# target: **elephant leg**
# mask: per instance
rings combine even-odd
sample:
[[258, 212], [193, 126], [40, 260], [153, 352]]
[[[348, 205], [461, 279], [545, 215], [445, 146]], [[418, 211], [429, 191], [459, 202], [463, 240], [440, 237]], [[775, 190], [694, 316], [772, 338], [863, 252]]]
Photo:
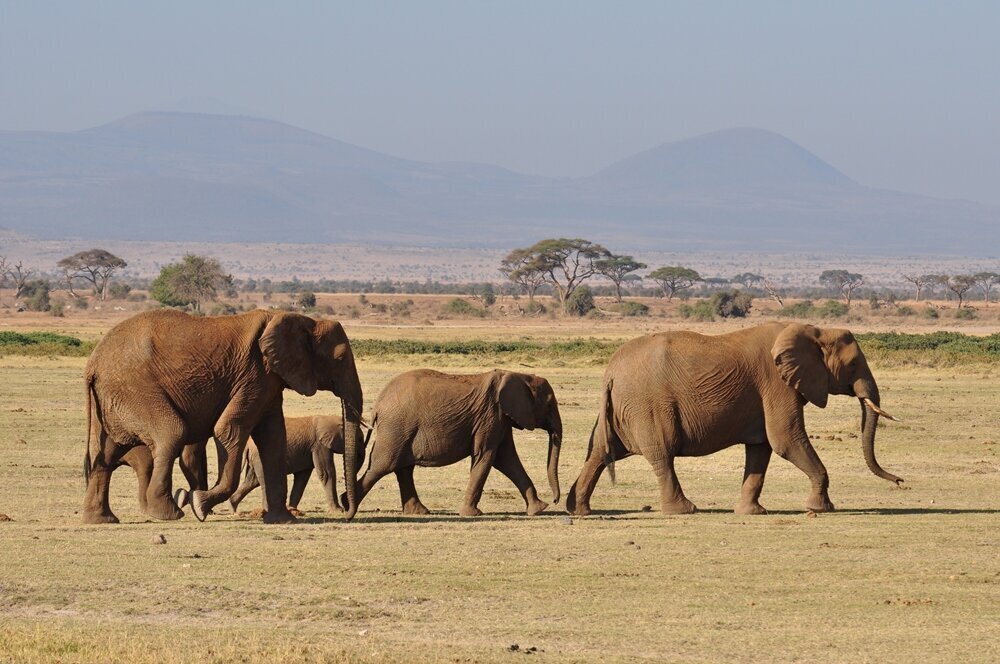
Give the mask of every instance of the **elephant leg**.
[[206, 442], [185, 445], [180, 458], [180, 468], [188, 483], [189, 489], [179, 488], [174, 493], [174, 501], [181, 509], [190, 501], [190, 492], [197, 490], [207, 490], [208, 483]]
[[566, 497], [566, 512], [579, 516], [585, 516], [591, 514], [590, 499], [600, 477], [606, 466], [604, 462], [602, 453], [594, 452], [587, 458], [578, 478], [571, 487]]
[[155, 519], [164, 520], [175, 520], [183, 517], [183, 512], [178, 506], [171, 494], [173, 467], [175, 456], [174, 451], [179, 444], [171, 444], [157, 444], [154, 448], [152, 476], [147, 491], [147, 514]]
[[[320, 445], [315, 445], [312, 451], [313, 464], [320, 481], [323, 486], [329, 510], [333, 512], [343, 511], [336, 490], [336, 470], [333, 455], [333, 451]], [[297, 502], [290, 502], [290, 506], [297, 507]], [[294, 497], [295, 491], [294, 485], [292, 491]], [[306, 482], [309, 480], [307, 475]], [[310, 468], [307, 472], [311, 472]]]
[[[219, 458], [219, 474], [215, 485], [209, 490], [197, 490], [192, 493], [192, 510], [199, 521], [203, 521], [210, 510], [216, 505], [230, 498], [237, 488], [240, 480], [239, 475], [245, 447], [252, 428], [245, 419], [253, 409], [242, 400], [234, 399], [226, 408], [215, 426], [215, 436]], [[277, 405], [280, 415], [280, 399]]]
[[[358, 481], [356, 489], [356, 497], [357, 505], [360, 505], [363, 499], [384, 476], [396, 470], [402, 451], [412, 444], [412, 439], [400, 444], [394, 444], [397, 439], [386, 429], [380, 429], [381, 436], [377, 439], [369, 454], [368, 466], [364, 474]], [[347, 506], [347, 493], [342, 493], [340, 497], [342, 505]], [[350, 481], [346, 477], [344, 481]]]
[[[463, 503], [459, 511], [459, 515], [467, 517], [481, 516], [482, 512], [478, 507], [487, 477], [493, 465], [496, 455], [496, 448], [492, 449], [484, 449], [478, 456], [474, 456], [470, 472], [470, 477]], [[479, 444], [474, 444], [474, 449], [480, 448]]]
[[81, 517], [82, 523], [91, 524], [120, 523], [118, 519], [110, 509], [109, 500], [110, 481], [112, 472], [117, 465], [122, 452], [115, 443], [110, 440], [105, 431], [99, 431], [101, 453], [91, 460], [91, 465]]
[[303, 470], [293, 473], [293, 482], [288, 501], [289, 508], [297, 508], [306, 488], [313, 470], [312, 468]]
[[696, 512], [697, 508], [684, 495], [674, 469], [674, 456], [667, 455], [662, 457], [649, 459], [659, 484], [661, 505], [661, 512], [668, 515], [679, 514], [690, 514]]
[[745, 449], [746, 462], [740, 502], [736, 505], [735, 514], [750, 515], [767, 514], [766, 509], [758, 503], [763, 486], [765, 475], [770, 459], [772, 451], [768, 444], [746, 444]]
[[283, 414], [279, 405], [277, 409], [272, 409], [255, 427], [252, 435], [257, 448], [262, 468], [258, 470], [258, 476], [262, 478], [262, 485], [265, 511], [263, 519], [265, 523], [295, 523], [296, 519], [287, 509], [286, 501], [288, 496], [287, 477], [287, 441]]
[[775, 452], [781, 457], [788, 460], [801, 470], [809, 477], [812, 487], [811, 492], [805, 504], [806, 508], [815, 512], [833, 511], [834, 507], [828, 495], [829, 480], [827, 471], [815, 450], [809, 441], [806, 434], [802, 432], [801, 436], [790, 442], [772, 443]]
[[147, 514], [147, 500], [146, 496], [151, 478], [153, 465], [153, 458], [148, 446], [141, 444], [132, 448], [122, 456], [121, 461], [130, 467], [135, 473], [138, 483], [138, 499], [141, 511]]
[[527, 516], [533, 516], [539, 514], [547, 508], [548, 504], [538, 498], [536, 490], [530, 478], [526, 472], [517, 454], [512, 436], [508, 435], [508, 440], [504, 441], [498, 450], [494, 466], [515, 485], [525, 501]]
[[430, 513], [429, 509], [423, 505], [418, 496], [413, 479], [414, 466], [407, 466], [409, 467], [397, 469], [395, 472], [399, 488], [403, 515], [426, 515]]
[[[248, 458], [243, 479], [236, 491], [230, 496], [229, 501], [233, 513], [236, 514], [238, 506], [246, 496], [260, 485], [257, 475], [254, 469], [255, 463], [249, 458]], [[256, 450], [252, 445], [248, 445], [247, 453], [246, 457], [256, 457]]]

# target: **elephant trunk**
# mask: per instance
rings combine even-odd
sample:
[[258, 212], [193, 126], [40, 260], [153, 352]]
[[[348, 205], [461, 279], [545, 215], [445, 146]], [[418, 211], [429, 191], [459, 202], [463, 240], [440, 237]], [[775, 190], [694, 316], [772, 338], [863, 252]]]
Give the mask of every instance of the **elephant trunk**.
[[345, 517], [349, 520], [355, 516], [358, 508], [356, 494], [358, 466], [358, 453], [363, 440], [360, 429], [363, 404], [362, 391], [355, 372], [354, 384], [341, 395], [343, 414], [344, 436], [344, 467], [347, 501]]
[[562, 437], [562, 425], [557, 416], [556, 422], [549, 431], [548, 452], [547, 469], [548, 479], [552, 493], [552, 502], [557, 504], [561, 496], [558, 475], [558, 468]]
[[859, 399], [861, 406], [862, 446], [866, 463], [871, 472], [877, 476], [897, 484], [902, 483], [903, 479], [884, 470], [879, 464], [876, 458], [874, 448], [875, 434], [880, 415], [871, 405], [867, 404], [865, 400], [870, 400], [876, 407], [880, 405], [879, 393], [874, 381], [864, 381], [855, 387], [855, 394]]

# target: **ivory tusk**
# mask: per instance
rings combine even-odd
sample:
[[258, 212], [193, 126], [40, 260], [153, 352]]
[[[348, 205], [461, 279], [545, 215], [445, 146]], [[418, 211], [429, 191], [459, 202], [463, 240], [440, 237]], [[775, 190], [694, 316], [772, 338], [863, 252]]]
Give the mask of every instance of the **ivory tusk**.
[[876, 413], [883, 417], [896, 422], [900, 422], [902, 421], [883, 410], [878, 406], [870, 399], [866, 397], [862, 399], [864, 403]]

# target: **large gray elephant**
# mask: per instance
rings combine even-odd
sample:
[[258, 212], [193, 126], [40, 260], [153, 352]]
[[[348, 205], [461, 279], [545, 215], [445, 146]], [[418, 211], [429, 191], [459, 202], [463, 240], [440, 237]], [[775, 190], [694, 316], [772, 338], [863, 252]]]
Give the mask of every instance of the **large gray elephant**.
[[446, 466], [470, 456], [472, 461], [469, 484], [460, 512], [461, 516], [480, 516], [478, 505], [489, 471], [494, 466], [515, 484], [525, 501], [528, 516], [538, 514], [549, 505], [540, 499], [518, 456], [511, 428], [532, 430], [540, 428], [548, 432], [548, 477], [554, 501], [559, 501], [558, 463], [562, 432], [562, 423], [555, 395], [547, 380], [537, 376], [498, 370], [475, 375], [453, 375], [425, 369], [411, 371], [395, 377], [384, 389], [376, 401], [372, 422], [374, 440], [370, 446], [368, 468], [359, 482], [357, 493], [359, 503], [382, 476], [395, 471], [399, 486], [403, 512], [407, 514], [427, 514], [428, 510], [420, 501], [413, 482], [414, 466]]
[[[154, 463], [146, 495], [146, 513], [158, 519], [177, 519], [183, 515], [170, 494], [173, 462], [186, 444], [214, 437], [219, 445], [220, 473], [214, 488], [192, 492], [192, 509], [197, 518], [202, 521], [213, 506], [227, 499], [236, 490], [244, 447], [251, 433], [257, 442], [264, 471], [265, 522], [294, 522], [284, 503], [287, 492], [285, 465], [286, 432], [282, 410], [282, 393], [287, 387], [309, 397], [319, 390], [331, 391], [341, 398], [345, 425], [345, 475], [356, 479], [363, 395], [349, 339], [338, 322], [317, 320], [301, 315], [259, 310], [232, 317], [193, 317], [177, 311], [156, 311], [139, 314], [116, 325], [95, 348], [87, 364], [85, 377], [88, 406], [87, 489], [82, 520], [87, 523], [118, 522], [107, 501], [111, 473], [128, 451], [139, 445], [148, 445]], [[356, 508], [353, 481], [348, 481], [348, 515]]]
[[813, 487], [805, 505], [811, 511], [834, 510], [828, 494], [828, 474], [811, 443], [804, 424], [803, 409], [806, 402], [825, 408], [829, 394], [857, 397], [861, 404], [862, 447], [867, 465], [875, 475], [897, 483], [902, 479], [883, 470], [875, 459], [874, 440], [879, 415], [894, 419], [881, 409], [879, 391], [865, 357], [850, 331], [776, 322], [713, 337], [689, 332], [668, 332], [641, 337], [624, 344], [613, 356], [604, 375], [602, 403], [583, 469], [567, 495], [567, 511], [580, 515], [590, 514], [590, 499], [602, 470], [617, 459], [641, 453], [652, 466], [659, 482], [661, 507], [664, 514], [691, 513], [696, 508], [684, 495], [673, 468], [675, 456], [703, 456], [739, 443], [745, 444], [746, 460], [742, 496], [734, 511], [740, 514], [765, 514], [759, 498], [772, 450], [807, 474]]
[[[345, 449], [342, 418], [335, 415], [325, 416], [285, 417], [287, 444], [286, 471], [294, 477], [288, 501], [289, 508], [297, 509], [314, 469], [322, 485], [330, 511], [342, 511], [336, 488], [336, 471], [333, 454], [344, 454]], [[234, 513], [244, 498], [260, 485], [261, 463], [255, 442], [251, 439], [246, 448], [246, 461], [243, 481], [228, 501]], [[364, 456], [364, 445], [358, 445], [356, 464], [360, 465]]]

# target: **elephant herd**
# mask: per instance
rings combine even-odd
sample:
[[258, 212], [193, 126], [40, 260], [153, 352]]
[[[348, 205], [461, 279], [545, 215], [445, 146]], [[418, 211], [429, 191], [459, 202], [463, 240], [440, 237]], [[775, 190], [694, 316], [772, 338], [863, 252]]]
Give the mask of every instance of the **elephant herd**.
[[[227, 499], [233, 511], [250, 491], [261, 486], [264, 522], [293, 523], [293, 514], [314, 469], [322, 482], [328, 506], [353, 519], [360, 503], [382, 476], [396, 474], [403, 514], [427, 514], [413, 481], [414, 466], [444, 466], [471, 457], [470, 478], [459, 511], [462, 516], [480, 516], [479, 503], [489, 471], [495, 467], [517, 487], [531, 516], [546, 509], [515, 450], [513, 428], [548, 432], [547, 475], [554, 503], [560, 500], [558, 469], [563, 427], [555, 391], [544, 377], [500, 370], [474, 375], [452, 375], [430, 370], [411, 370], [392, 379], [376, 400], [369, 425], [362, 420], [363, 394], [351, 345], [341, 324], [300, 315], [260, 310], [230, 317], [194, 317], [175, 311], [145, 312], [117, 324], [93, 351], [85, 371], [88, 430], [84, 469], [88, 484], [82, 516], [84, 523], [117, 523], [108, 499], [112, 471], [128, 464], [139, 478], [139, 505], [150, 517], [167, 520], [180, 518], [186, 505], [200, 521]], [[772, 452], [790, 461], [807, 475], [812, 486], [805, 506], [812, 511], [832, 510], [828, 475], [806, 432], [802, 410], [807, 402], [823, 408], [830, 394], [857, 397], [861, 406], [862, 447], [867, 465], [877, 476], [898, 483], [903, 480], [879, 467], [873, 448], [878, 417], [893, 418], [881, 409], [879, 391], [860, 346], [849, 331], [777, 322], [716, 336], [679, 332], [660, 333], [629, 340], [612, 356], [602, 382], [601, 402], [582, 470], [566, 495], [566, 510], [579, 516], [590, 513], [590, 498], [605, 467], [613, 479], [615, 461], [639, 453], [648, 460], [658, 480], [662, 513], [690, 513], [697, 510], [683, 492], [673, 467], [676, 456], [704, 456], [738, 443], [746, 446], [746, 465], [737, 514], [766, 514], [758, 499]], [[341, 415], [286, 419], [281, 404], [285, 388], [309, 397], [323, 389], [340, 397]], [[216, 484], [208, 488], [206, 448], [209, 437], [215, 439], [219, 468]], [[333, 453], [343, 453], [346, 492], [338, 498]], [[173, 463], [178, 459], [191, 490], [172, 491]], [[359, 479], [357, 473], [367, 452], [368, 467]], [[289, 496], [286, 475], [295, 477]]]

